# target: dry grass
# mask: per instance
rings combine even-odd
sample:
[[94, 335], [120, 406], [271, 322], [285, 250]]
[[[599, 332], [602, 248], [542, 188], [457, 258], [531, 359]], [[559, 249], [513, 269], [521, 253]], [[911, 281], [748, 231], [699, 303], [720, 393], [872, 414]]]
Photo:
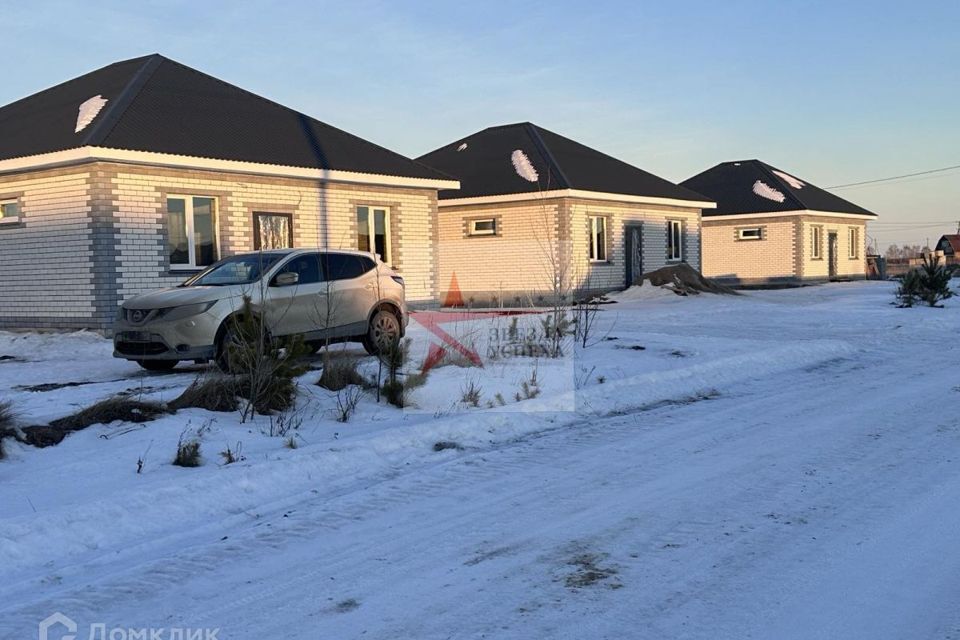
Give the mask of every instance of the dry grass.
[[48, 427], [66, 432], [80, 430], [95, 424], [108, 424], [115, 421], [138, 423], [151, 421], [168, 412], [164, 407], [156, 403], [133, 400], [126, 398], [112, 398], [98, 402], [74, 414], [52, 421]]
[[4, 438], [8, 436], [14, 436], [13, 426], [15, 415], [12, 409], [12, 405], [8, 402], [0, 402], [0, 460], [5, 459]]
[[239, 388], [237, 380], [231, 376], [211, 374], [198, 377], [181, 395], [168, 404], [169, 409], [176, 410], [187, 408], [198, 408], [216, 412], [231, 412], [239, 410], [240, 404], [238, 398]]
[[320, 379], [316, 384], [321, 387], [331, 391], [338, 392], [351, 385], [362, 387], [369, 386], [369, 382], [358, 372], [358, 359], [350, 357], [342, 357], [340, 358], [328, 358], [324, 363]]
[[11, 403], [5, 401], [0, 403], [0, 433], [7, 429], [13, 428], [13, 426], [15, 415]]
[[475, 380], [470, 380], [466, 386], [461, 387], [461, 403], [474, 407], [479, 407], [481, 399], [482, 389], [476, 382]]
[[176, 466], [187, 467], [197, 467], [201, 465], [200, 444], [198, 440], [190, 440], [184, 441], [182, 436], [178, 442], [176, 455], [172, 464]]

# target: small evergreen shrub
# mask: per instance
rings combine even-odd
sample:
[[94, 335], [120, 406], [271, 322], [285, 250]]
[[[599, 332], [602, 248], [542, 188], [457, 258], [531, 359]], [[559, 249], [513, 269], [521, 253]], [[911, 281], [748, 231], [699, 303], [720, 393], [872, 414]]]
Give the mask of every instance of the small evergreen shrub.
[[953, 296], [950, 284], [952, 273], [951, 269], [941, 263], [940, 258], [931, 254], [926, 254], [923, 258], [923, 263], [919, 268], [911, 270], [904, 274], [896, 293], [896, 305], [901, 308], [908, 308], [923, 303], [930, 307], [939, 307], [941, 302]]
[[256, 414], [267, 415], [277, 411], [284, 411], [294, 407], [296, 396], [296, 378], [306, 372], [308, 368], [303, 358], [313, 350], [303, 342], [302, 336], [294, 336], [281, 341], [273, 339], [262, 317], [256, 313], [249, 298], [245, 296], [240, 313], [229, 321], [227, 352], [221, 359], [221, 367], [235, 375], [240, 396], [244, 399], [241, 409], [242, 419], [246, 420]]

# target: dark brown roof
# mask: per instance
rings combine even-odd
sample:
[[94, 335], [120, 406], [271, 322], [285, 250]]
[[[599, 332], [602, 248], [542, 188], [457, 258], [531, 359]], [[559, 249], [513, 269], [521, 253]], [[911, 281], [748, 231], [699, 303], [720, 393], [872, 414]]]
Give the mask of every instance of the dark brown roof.
[[[420, 157], [419, 161], [459, 180], [462, 188], [455, 191], [440, 191], [440, 199], [502, 195], [562, 189], [572, 189], [637, 196], [656, 197], [702, 202], [710, 200], [699, 194], [572, 140], [530, 123], [526, 122], [488, 128], [453, 142]], [[528, 182], [517, 174], [511, 161], [514, 150], [522, 150], [539, 174], [539, 182]]]
[[[755, 159], [722, 163], [681, 183], [685, 187], [701, 193], [717, 203], [717, 209], [703, 211], [704, 217], [740, 214], [806, 210], [874, 216], [875, 214], [857, 205], [770, 165]], [[768, 195], [758, 195], [757, 190]]]
[[949, 234], [941, 236], [936, 248], [955, 255], [960, 254], [960, 234]]
[[[413, 160], [218, 79], [156, 54], [110, 65], [0, 108], [0, 160], [88, 146], [155, 152], [189, 156], [417, 178], [450, 179]], [[88, 127], [75, 134], [79, 106], [99, 94], [108, 102]]]

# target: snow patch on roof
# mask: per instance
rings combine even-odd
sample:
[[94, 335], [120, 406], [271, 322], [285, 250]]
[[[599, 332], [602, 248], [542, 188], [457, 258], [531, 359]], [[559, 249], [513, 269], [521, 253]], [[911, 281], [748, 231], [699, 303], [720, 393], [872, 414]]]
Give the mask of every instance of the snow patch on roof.
[[462, 143], [457, 147], [457, 151], [460, 152], [464, 151], [468, 148], [468, 144], [466, 142]]
[[784, 194], [763, 182], [758, 179], [754, 184], [752, 189], [755, 194], [761, 197], [781, 203], [784, 202], [785, 198]]
[[539, 178], [538, 173], [529, 159], [522, 150], [516, 149], [511, 155], [511, 160], [518, 175], [522, 178], [530, 182], [537, 182]]
[[96, 118], [108, 101], [99, 94], [87, 100], [80, 105], [76, 124], [75, 133], [79, 133], [89, 125]]
[[773, 173], [782, 179], [786, 182], [792, 187], [796, 189], [800, 189], [804, 187], [805, 183], [798, 179], [790, 175], [785, 173], [778, 170], [772, 170], [772, 174]]

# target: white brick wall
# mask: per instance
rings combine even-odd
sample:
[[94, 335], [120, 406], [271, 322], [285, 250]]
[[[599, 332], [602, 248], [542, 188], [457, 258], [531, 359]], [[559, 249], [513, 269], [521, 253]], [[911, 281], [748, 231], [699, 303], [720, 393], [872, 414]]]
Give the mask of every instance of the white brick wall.
[[[741, 220], [718, 224], [708, 218], [703, 230], [704, 276], [715, 278], [756, 279], [787, 278], [796, 276], [795, 229], [795, 220]], [[738, 240], [738, 229], [762, 227], [764, 237], [760, 240]]]
[[[505, 305], [528, 304], [531, 300], [538, 302], [552, 291], [551, 247], [561, 238], [566, 239], [561, 245], [571, 256], [565, 267], [573, 289], [607, 290], [622, 288], [625, 282], [624, 246], [624, 225], [629, 222], [641, 223], [643, 227], [643, 270], [650, 271], [666, 265], [666, 226], [668, 218], [684, 222], [686, 260], [696, 268], [700, 268], [700, 209], [661, 207], [566, 198], [490, 205], [461, 205], [441, 208], [439, 218], [440, 293], [443, 302], [454, 278], [467, 304], [496, 304], [501, 298]], [[589, 262], [589, 234], [588, 217], [592, 215], [606, 216], [608, 223], [608, 264], [598, 264]], [[498, 217], [498, 236], [465, 237], [466, 219], [478, 217]]]
[[35, 322], [25, 323], [34, 326], [73, 326], [77, 318], [89, 317], [94, 313], [93, 266], [90, 257], [91, 236], [90, 173], [87, 168], [32, 173], [28, 175], [0, 176], [0, 197], [17, 196], [21, 207], [20, 224], [0, 226], [0, 326], [22, 326], [24, 318], [36, 318]]
[[252, 211], [293, 212], [294, 246], [357, 249], [355, 215], [358, 204], [383, 205], [389, 207], [396, 242], [393, 247], [393, 263], [406, 279], [409, 301], [433, 301], [436, 296], [432, 239], [436, 206], [436, 191], [340, 184], [322, 186], [313, 181], [282, 180], [208, 172], [181, 172], [117, 167], [113, 183], [113, 204], [120, 233], [120, 294], [124, 298], [161, 286], [173, 286], [184, 279], [184, 274], [169, 271], [165, 245], [160, 242], [164, 226], [167, 194], [217, 197], [220, 256], [253, 250]]
[[[865, 275], [866, 230], [865, 223], [857, 220], [812, 214], [722, 221], [708, 218], [703, 231], [704, 274], [709, 277], [759, 282], [772, 279], [802, 279], [825, 280], [829, 277], [828, 245], [830, 233], [837, 233], [837, 277], [861, 277]], [[763, 240], [737, 240], [738, 229], [762, 227], [764, 232]], [[813, 226], [822, 228], [822, 253], [819, 259], [812, 256]], [[850, 228], [857, 228], [857, 257], [849, 259], [848, 232]]]

